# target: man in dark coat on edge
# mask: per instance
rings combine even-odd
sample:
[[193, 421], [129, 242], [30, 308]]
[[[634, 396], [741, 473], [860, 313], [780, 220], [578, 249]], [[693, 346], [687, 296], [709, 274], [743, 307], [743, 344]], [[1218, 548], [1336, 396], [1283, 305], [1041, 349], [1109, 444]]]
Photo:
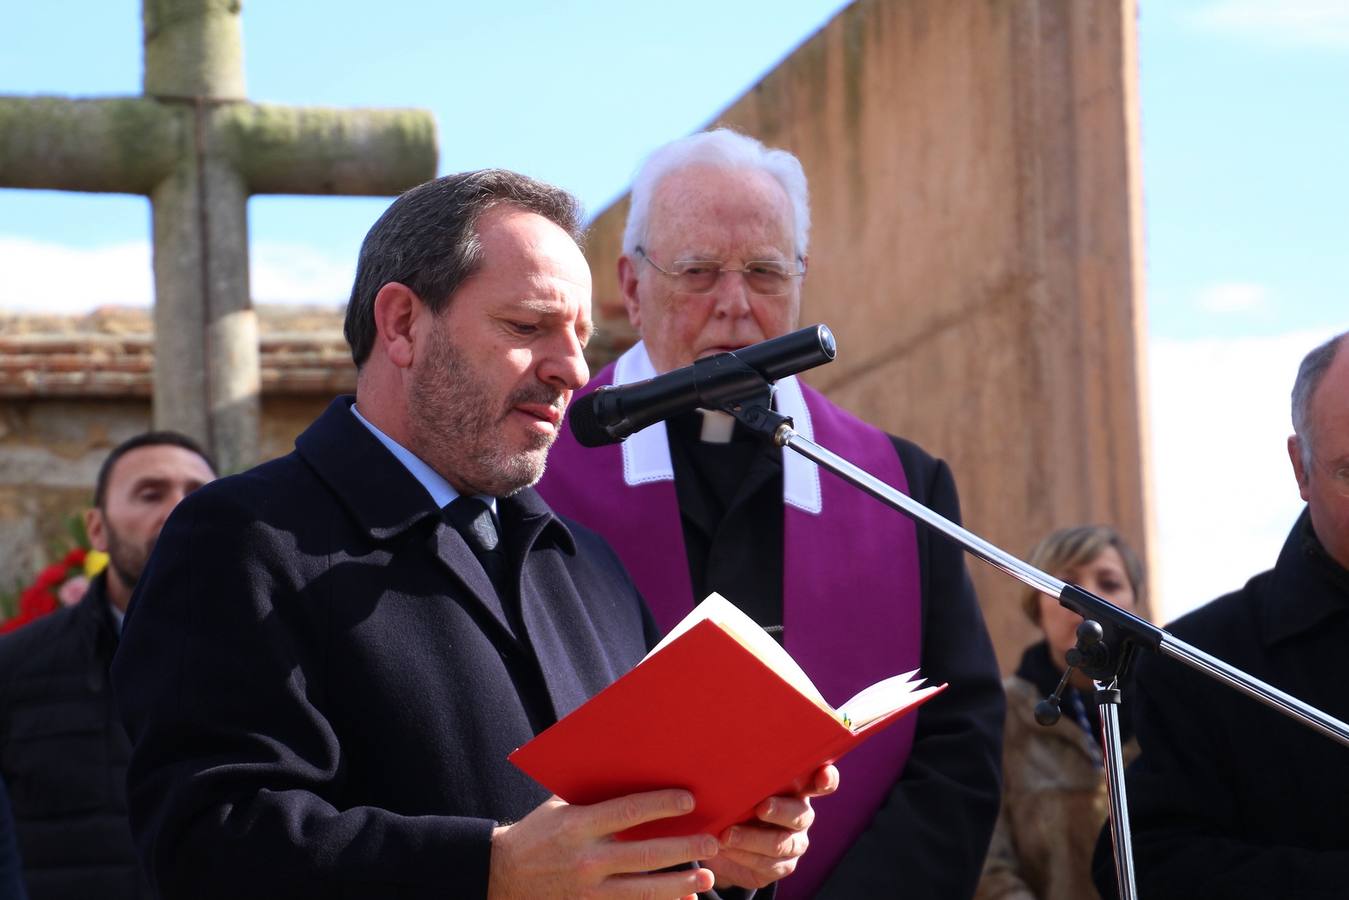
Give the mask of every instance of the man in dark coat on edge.
[[167, 516], [183, 497], [214, 478], [214, 466], [196, 442], [174, 432], [149, 432], [125, 440], [106, 457], [97, 476], [93, 506], [85, 514], [86, 529], [94, 549], [109, 553], [110, 564], [92, 580], [80, 603], [57, 610], [0, 639], [0, 773], [10, 790], [24, 877], [32, 900], [145, 899], [151, 895], [139, 868], [128, 825], [125, 774], [131, 748], [114, 706], [108, 675], [128, 601]]
[[[1150, 653], [1139, 662], [1131, 704], [1141, 754], [1126, 776], [1139, 895], [1149, 900], [1221, 898], [1225, 900], [1288, 898], [1311, 900], [1349, 897], [1348, 748], [1175, 661]], [[1293, 435], [1288, 439], [1289, 456], [1306, 509], [1295, 523], [1273, 569], [1255, 576], [1242, 589], [1211, 602], [1168, 626], [1173, 635], [1337, 718], [1349, 722], [1349, 702], [1344, 669], [1349, 639], [1349, 342], [1343, 334], [1312, 351], [1301, 364], [1292, 394]], [[1107, 827], [1097, 847], [1094, 877], [1104, 897], [1115, 897], [1116, 887]]]
[[[614, 555], [595, 534], [557, 518], [533, 490], [571, 394], [589, 375], [581, 352], [591, 333], [589, 271], [576, 243], [580, 213], [569, 194], [512, 173], [490, 170], [437, 179], [401, 195], [378, 220], [363, 244], [345, 328], [359, 372], [356, 398], [339, 398], [297, 441], [295, 453], [199, 491], [169, 521], [136, 597], [113, 671], [123, 717], [135, 746], [128, 775], [132, 825], [143, 862], [161, 898], [390, 897], [416, 898], [681, 897], [716, 887], [760, 887], [793, 870], [813, 815], [808, 797], [765, 798], [759, 823], [729, 847], [710, 834], [632, 842], [611, 839], [626, 827], [687, 812], [693, 799], [685, 790], [654, 791], [587, 806], [565, 805], [509, 764], [506, 755], [637, 663], [655, 636], [648, 613]], [[670, 710], [671, 739], [698, 727], [698, 709]], [[831, 792], [838, 774], [829, 766], [816, 773], [812, 791]]]

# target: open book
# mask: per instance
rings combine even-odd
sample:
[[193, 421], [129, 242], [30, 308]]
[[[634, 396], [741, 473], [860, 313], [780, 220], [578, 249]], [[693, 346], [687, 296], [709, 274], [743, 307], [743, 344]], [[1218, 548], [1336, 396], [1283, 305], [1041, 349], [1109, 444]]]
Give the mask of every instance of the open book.
[[688, 788], [695, 796], [695, 810], [683, 816], [647, 823], [622, 834], [630, 839], [717, 832], [752, 817], [754, 807], [767, 796], [796, 792], [815, 769], [837, 759], [947, 686], [923, 686], [915, 671], [888, 678], [866, 688], [836, 709], [829, 705], [791, 656], [756, 623], [723, 597], [713, 594], [691, 612], [630, 672], [510, 755], [509, 760], [545, 787], [571, 803], [588, 804], [635, 792], [676, 787]]

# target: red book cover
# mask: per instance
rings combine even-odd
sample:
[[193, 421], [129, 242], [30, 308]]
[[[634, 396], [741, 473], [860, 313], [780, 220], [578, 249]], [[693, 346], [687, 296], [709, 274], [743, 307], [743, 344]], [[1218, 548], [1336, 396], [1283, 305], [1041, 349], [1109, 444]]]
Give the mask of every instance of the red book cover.
[[706, 618], [657, 651], [603, 691], [511, 754], [509, 761], [569, 803], [590, 804], [636, 792], [683, 787], [695, 795], [695, 810], [683, 816], [646, 823], [622, 834], [630, 839], [703, 833], [718, 834], [728, 826], [752, 818], [754, 806], [769, 796], [790, 793], [819, 766], [832, 762], [945, 687], [921, 689], [905, 696], [898, 708], [855, 731], [792, 685], [716, 622]]

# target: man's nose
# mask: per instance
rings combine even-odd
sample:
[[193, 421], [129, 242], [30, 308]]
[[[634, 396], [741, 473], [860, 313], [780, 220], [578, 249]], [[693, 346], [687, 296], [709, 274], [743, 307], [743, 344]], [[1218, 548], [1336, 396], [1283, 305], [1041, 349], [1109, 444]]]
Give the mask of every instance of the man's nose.
[[744, 272], [739, 270], [723, 270], [714, 288], [714, 314], [719, 317], [734, 318], [746, 315], [750, 312], [749, 291]]
[[562, 390], [575, 391], [587, 383], [590, 375], [581, 343], [574, 335], [568, 334], [544, 360], [540, 362], [538, 375], [541, 380]]

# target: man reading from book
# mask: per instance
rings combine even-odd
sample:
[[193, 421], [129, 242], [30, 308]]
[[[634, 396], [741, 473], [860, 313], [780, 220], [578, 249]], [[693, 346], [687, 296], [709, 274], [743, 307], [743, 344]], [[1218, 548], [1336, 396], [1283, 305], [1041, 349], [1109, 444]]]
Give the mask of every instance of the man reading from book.
[[[610, 548], [594, 533], [557, 517], [533, 490], [571, 394], [589, 375], [581, 352], [591, 333], [589, 271], [577, 245], [579, 213], [570, 195], [510, 172], [490, 170], [438, 179], [405, 193], [380, 217], [363, 244], [345, 328], [359, 372], [356, 398], [341, 397], [298, 438], [294, 453], [198, 491], [168, 521], [132, 605], [113, 672], [118, 699], [134, 748], [128, 775], [131, 820], [143, 864], [161, 898], [380, 897], [427, 898], [680, 897], [718, 887], [759, 887], [793, 870], [813, 817], [809, 799], [774, 796], [757, 806], [758, 825], [721, 853], [716, 835], [697, 834], [625, 842], [612, 836], [636, 825], [686, 813], [693, 798], [684, 790], [657, 790], [579, 807], [555, 799], [506, 760], [509, 753], [632, 667], [657, 637], [650, 616]], [[695, 709], [670, 711], [670, 739], [699, 727]], [[837, 774], [828, 766], [815, 773], [817, 792], [831, 791]]]
[[[948, 690], [841, 761], [841, 791], [818, 804], [810, 853], [778, 889], [778, 896], [956, 898], [973, 894], [997, 812], [1003, 703], [998, 670], [960, 550], [807, 461], [758, 439], [721, 412], [696, 411], [635, 433], [621, 445], [582, 450], [567, 431], [559, 440], [539, 490], [555, 509], [599, 531], [615, 547], [664, 630], [715, 590], [779, 636], [827, 699], [836, 704], [882, 678], [918, 668], [932, 684], [949, 683]], [[782, 335], [798, 327], [810, 218], [805, 175], [795, 156], [721, 129], [678, 140], [653, 152], [635, 177], [617, 277], [630, 319], [643, 339], [589, 385], [632, 382], [694, 363], [695, 359]], [[794, 419], [796, 430], [859, 465], [950, 519], [959, 520], [959, 504], [950, 470], [915, 445], [861, 422], [792, 377], [777, 382], [774, 408]]]

